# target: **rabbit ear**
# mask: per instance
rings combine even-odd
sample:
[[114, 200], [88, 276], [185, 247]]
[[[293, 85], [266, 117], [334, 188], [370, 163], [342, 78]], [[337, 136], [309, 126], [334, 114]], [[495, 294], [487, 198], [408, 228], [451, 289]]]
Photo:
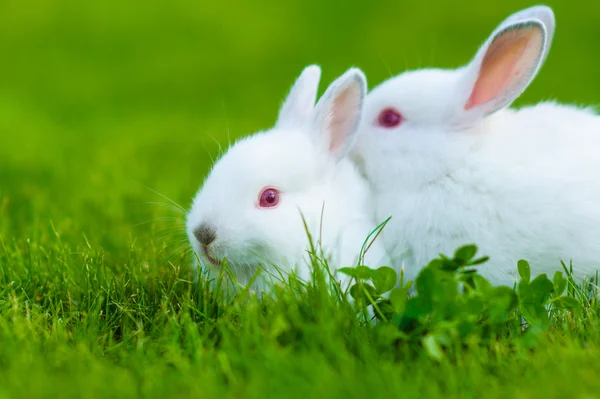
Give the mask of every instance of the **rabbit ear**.
[[275, 127], [290, 127], [301, 125], [307, 121], [311, 114], [315, 104], [318, 88], [321, 72], [320, 66], [315, 65], [310, 65], [304, 69], [292, 87], [288, 95], [280, 109], [278, 118]]
[[353, 67], [331, 84], [317, 104], [313, 116], [311, 133], [315, 135], [318, 143], [326, 148], [329, 153], [337, 160], [346, 156], [354, 142], [362, 113], [363, 104], [366, 93], [366, 79], [362, 71]]
[[484, 116], [495, 112], [509, 105], [524, 91], [534, 78], [541, 67], [549, 51], [555, 27], [554, 16], [551, 9], [545, 6], [536, 6], [511, 15], [497, 28], [484, 45], [480, 49], [471, 63], [466, 67], [464, 77], [461, 83], [466, 97], [463, 103], [465, 111], [472, 111]]
[[543, 63], [549, 52], [554, 35], [556, 23], [554, 14], [551, 8], [547, 6], [538, 5], [517, 12], [511, 15], [501, 23], [498, 29], [517, 23], [533, 19], [540, 21], [543, 25], [546, 31], [546, 45], [544, 46], [544, 50], [542, 62]]

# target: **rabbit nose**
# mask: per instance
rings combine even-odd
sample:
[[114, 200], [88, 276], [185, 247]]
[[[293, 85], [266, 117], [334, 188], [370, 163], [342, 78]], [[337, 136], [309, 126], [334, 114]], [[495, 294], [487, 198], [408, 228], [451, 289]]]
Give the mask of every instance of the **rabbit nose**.
[[216, 230], [210, 225], [203, 224], [194, 231], [194, 235], [199, 242], [205, 246], [210, 245], [216, 238]]

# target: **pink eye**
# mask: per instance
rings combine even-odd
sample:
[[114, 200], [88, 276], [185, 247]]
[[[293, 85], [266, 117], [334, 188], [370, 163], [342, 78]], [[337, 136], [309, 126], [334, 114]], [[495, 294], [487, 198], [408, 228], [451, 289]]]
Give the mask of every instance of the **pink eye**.
[[264, 188], [260, 194], [259, 199], [259, 206], [263, 208], [268, 208], [277, 206], [279, 202], [279, 190], [272, 188]]
[[378, 117], [377, 122], [378, 125], [387, 128], [391, 128], [399, 126], [403, 122], [404, 118], [399, 112], [392, 108], [389, 108], [382, 110]]

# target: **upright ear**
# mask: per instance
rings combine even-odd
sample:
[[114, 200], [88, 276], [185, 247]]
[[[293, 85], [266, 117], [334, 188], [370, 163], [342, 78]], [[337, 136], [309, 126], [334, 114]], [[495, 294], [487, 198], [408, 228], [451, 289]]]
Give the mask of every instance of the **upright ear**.
[[356, 68], [351, 68], [331, 84], [317, 104], [314, 111], [311, 127], [311, 134], [315, 135], [317, 141], [334, 159], [339, 160], [348, 154], [354, 142], [362, 113], [363, 104], [366, 93], [366, 78], [362, 71]]
[[482, 116], [491, 114], [507, 106], [520, 96], [537, 74], [548, 54], [551, 44], [555, 28], [554, 14], [550, 8], [545, 6], [536, 6], [515, 13], [502, 22], [479, 50], [475, 57], [465, 69], [464, 76], [460, 83], [460, 89], [463, 93], [462, 102], [465, 111]]
[[320, 79], [321, 71], [320, 67], [316, 65], [310, 65], [304, 69], [292, 87], [287, 97], [284, 101], [280, 109], [278, 118], [275, 127], [292, 127], [301, 125], [307, 121], [312, 113], [315, 103]]
[[542, 62], [543, 63], [548, 55], [554, 35], [556, 25], [554, 13], [550, 7], [541, 5], [537, 5], [517, 12], [511, 15], [501, 23], [498, 29], [504, 26], [532, 19], [540, 20], [546, 30], [546, 44], [544, 47], [544, 52]]

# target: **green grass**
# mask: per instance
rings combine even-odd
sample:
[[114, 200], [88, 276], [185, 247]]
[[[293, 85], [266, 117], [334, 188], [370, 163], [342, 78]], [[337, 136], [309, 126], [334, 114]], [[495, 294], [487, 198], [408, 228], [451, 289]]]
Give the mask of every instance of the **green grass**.
[[[495, 3], [472, 0], [454, 4], [445, 1], [413, 2], [386, 0], [380, 2], [262, 1], [256, 4], [236, 2], [134, 1], [8, 0], [0, 1], [0, 398], [7, 397], [359, 397], [490, 397], [597, 397], [600, 391], [598, 305], [586, 305], [578, 317], [553, 314], [550, 325], [538, 335], [533, 346], [511, 329], [494, 343], [461, 345], [442, 360], [435, 360], [413, 343], [397, 344], [394, 327], [364, 325], [321, 286], [307, 291], [283, 290], [278, 301], [241, 299], [221, 305], [203, 286], [192, 285], [180, 214], [155, 202], [167, 202], [152, 189], [187, 207], [217, 152], [232, 139], [272, 125], [280, 101], [304, 65], [317, 62], [323, 66], [323, 87], [352, 64], [365, 70], [371, 87], [405, 69], [434, 65], [450, 67], [465, 63], [501, 19], [529, 3], [513, 0]], [[600, 92], [599, 1], [547, 1], [556, 10], [558, 25], [554, 47], [540, 75], [518, 104], [551, 98], [584, 104], [597, 104]]]

